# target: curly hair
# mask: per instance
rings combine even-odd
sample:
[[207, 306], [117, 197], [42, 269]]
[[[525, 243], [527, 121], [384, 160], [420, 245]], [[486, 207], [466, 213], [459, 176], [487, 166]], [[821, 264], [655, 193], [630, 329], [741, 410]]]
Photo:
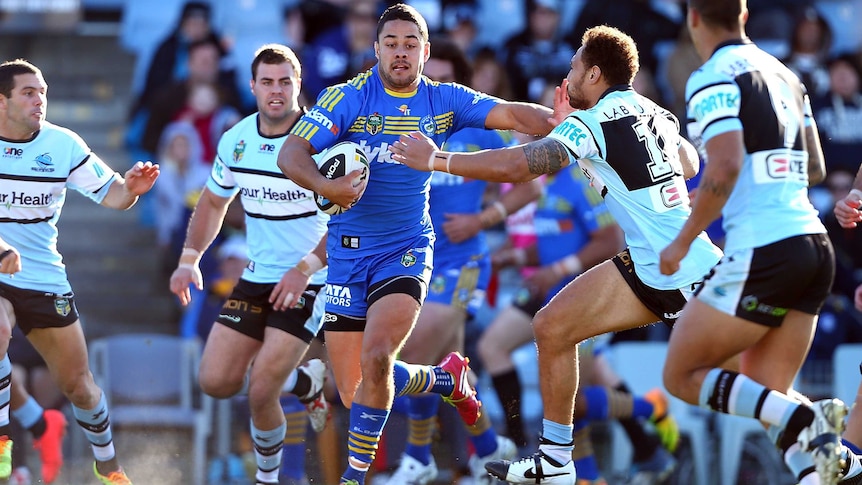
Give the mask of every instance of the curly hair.
[[591, 28], [582, 35], [582, 44], [583, 50], [581, 55], [585, 66], [596, 66], [600, 68], [603, 75], [610, 85], [621, 84], [631, 84], [640, 67], [638, 50], [633, 39], [628, 35], [616, 28], [604, 25]]

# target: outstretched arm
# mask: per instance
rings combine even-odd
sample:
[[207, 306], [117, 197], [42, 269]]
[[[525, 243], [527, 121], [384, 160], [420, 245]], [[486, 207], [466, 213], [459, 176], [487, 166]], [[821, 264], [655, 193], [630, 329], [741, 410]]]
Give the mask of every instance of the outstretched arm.
[[394, 159], [412, 168], [423, 171], [437, 170], [472, 178], [498, 182], [526, 182], [544, 174], [555, 172], [569, 165], [569, 155], [562, 143], [553, 139], [545, 138], [513, 147], [467, 153], [458, 153], [439, 151], [432, 140], [417, 131], [406, 135], [402, 135], [397, 142], [389, 146]]

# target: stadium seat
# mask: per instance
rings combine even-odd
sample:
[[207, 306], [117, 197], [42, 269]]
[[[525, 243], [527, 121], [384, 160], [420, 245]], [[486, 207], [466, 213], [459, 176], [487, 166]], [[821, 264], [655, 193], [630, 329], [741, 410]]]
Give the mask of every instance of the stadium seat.
[[862, 361], [862, 344], [841, 344], [836, 349], [833, 355], [833, 385], [832, 394], [846, 403], [848, 406], [852, 406], [857, 397], [857, 393], [860, 383], [860, 361]]
[[[664, 389], [662, 377], [663, 368], [667, 352], [667, 342], [645, 341], [647, 342], [622, 342], [614, 344], [609, 348], [608, 357], [610, 365], [626, 383], [634, 394], [641, 395], [656, 387]], [[687, 439], [690, 446], [694, 469], [695, 484], [705, 485], [711, 483], [709, 461], [710, 451], [708, 421], [705, 416], [707, 412], [669, 395], [671, 412], [678, 423], [681, 435]], [[628, 469], [630, 459], [621, 464], [616, 457], [631, 457], [630, 446], [624, 432], [614, 432], [613, 438], [614, 460], [613, 467], [615, 471], [623, 471]]]
[[91, 369], [97, 384], [101, 387], [108, 402], [112, 427], [119, 428], [124, 426], [164, 428], [169, 429], [184, 428], [192, 431], [192, 485], [203, 485], [205, 480], [207, 440], [211, 431], [212, 399], [202, 394], [196, 395], [197, 374], [202, 347], [197, 340], [164, 334], [124, 334], [97, 339], [90, 343]]

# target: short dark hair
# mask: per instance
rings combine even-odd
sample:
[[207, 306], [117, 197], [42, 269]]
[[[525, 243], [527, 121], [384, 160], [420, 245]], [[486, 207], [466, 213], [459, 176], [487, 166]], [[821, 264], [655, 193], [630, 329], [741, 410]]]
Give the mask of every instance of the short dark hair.
[[8, 98], [12, 96], [12, 92], [15, 86], [15, 82], [14, 77], [18, 75], [29, 74], [35, 74], [42, 78], [41, 70], [30, 62], [20, 58], [11, 61], [7, 61], [0, 64], [0, 94]]
[[385, 24], [390, 21], [395, 20], [404, 20], [415, 24], [419, 28], [421, 39], [426, 43], [429, 38], [429, 33], [426, 21], [418, 11], [414, 7], [402, 3], [398, 3], [387, 8], [379, 18], [377, 28], [377, 38], [379, 38]]
[[465, 85], [469, 84], [472, 76], [472, 67], [470, 62], [461, 48], [448, 38], [441, 37], [433, 39], [430, 50], [430, 59], [435, 59], [451, 63], [453, 67], [455, 82]]
[[211, 37], [207, 37], [205, 38], [193, 41], [188, 45], [188, 51], [189, 55], [194, 51], [201, 47], [208, 46], [214, 46], [218, 52], [220, 57], [224, 57], [226, 55], [226, 51], [222, 45], [218, 41]]
[[631, 37], [618, 29], [604, 25], [591, 28], [582, 35], [582, 58], [587, 67], [598, 66], [610, 85], [621, 84], [631, 84], [640, 67], [638, 50], [634, 41]]
[[709, 25], [727, 30], [736, 30], [740, 25], [740, 17], [743, 11], [747, 9], [747, 4], [746, 0], [688, 0], [688, 8], [697, 10], [704, 22]]
[[270, 43], [262, 46], [255, 52], [255, 56], [251, 65], [252, 80], [256, 80], [256, 75], [258, 67], [261, 63], [266, 64], [276, 65], [284, 63], [289, 63], [293, 69], [296, 77], [301, 79], [301, 67], [300, 62], [297, 56], [289, 47], [280, 44]]

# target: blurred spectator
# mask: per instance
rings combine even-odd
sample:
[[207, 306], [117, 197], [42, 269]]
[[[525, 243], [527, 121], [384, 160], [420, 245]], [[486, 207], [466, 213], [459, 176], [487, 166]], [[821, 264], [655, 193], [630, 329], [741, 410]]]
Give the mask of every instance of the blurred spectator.
[[331, 85], [343, 82], [374, 65], [376, 61], [373, 45], [376, 40], [377, 21], [380, 14], [376, 0], [358, 0], [350, 5], [344, 23], [330, 29], [311, 39], [302, 52], [303, 68], [302, 88], [306, 96], [312, 100], [325, 88]]
[[216, 155], [216, 149], [220, 136], [237, 122], [241, 117], [240, 113], [232, 107], [223, 103], [220, 97], [218, 86], [212, 83], [201, 82], [195, 84], [191, 87], [185, 107], [177, 114], [177, 119], [190, 123], [198, 133], [202, 146], [202, 161], [210, 167]]
[[805, 85], [810, 97], [822, 96], [829, 90], [829, 75], [826, 65], [831, 44], [831, 29], [823, 17], [813, 7], [805, 9], [798, 19], [794, 28], [790, 43], [790, 54], [783, 61], [790, 69], [796, 73]]
[[[693, 44], [687, 28], [683, 28], [671, 53], [665, 65], [665, 77], [668, 84], [670, 96], [667, 102], [668, 107], [681, 121], [687, 119], [685, 90], [688, 79], [693, 71], [701, 65], [702, 61], [696, 51]], [[682, 129], [683, 136], [687, 130]]]
[[814, 5], [818, 11], [827, 21], [831, 28], [833, 36], [831, 55], [835, 56], [841, 53], [856, 51], [862, 48], [862, 31], [859, 27], [859, 20], [862, 16], [862, 0], [815, 0]]
[[521, 100], [538, 101], [547, 85], [558, 85], [569, 71], [569, 64], [576, 49], [557, 34], [560, 21], [560, 7], [559, 0], [529, 0], [531, 4], [529, 10], [527, 27], [523, 31], [507, 40], [504, 46], [505, 65], [513, 88], [514, 99]]
[[232, 75], [226, 76], [219, 68], [219, 63], [221, 52], [219, 45], [209, 40], [194, 42], [189, 48], [188, 63], [188, 78], [182, 81], [175, 81], [164, 87], [156, 93], [148, 107], [149, 117], [143, 134], [142, 145], [143, 149], [150, 153], [156, 153], [162, 131], [167, 124], [176, 119], [186, 108], [193, 85], [204, 83], [210, 83], [218, 86], [220, 105], [230, 106], [241, 111], [240, 98]]
[[841, 167], [855, 173], [860, 161], [859, 156], [862, 151], [862, 91], [860, 87], [860, 70], [853, 55], [842, 55], [831, 60], [828, 64], [830, 83], [830, 90], [823, 95], [812, 99], [812, 107], [819, 129], [828, 173]]
[[181, 252], [186, 223], [204, 185], [211, 169], [202, 158], [203, 148], [199, 135], [192, 124], [186, 121], [177, 121], [169, 124], [162, 133], [157, 160], [161, 169], [160, 182], [153, 188], [156, 195], [156, 221], [157, 243], [162, 254], [162, 268], [168, 277], [172, 271], [173, 267]]
[[480, 46], [477, 41], [478, 27], [476, 23], [476, 17], [478, 13], [478, 8], [474, 1], [462, 0], [444, 6], [443, 11], [443, 29], [447, 37], [459, 47], [470, 59], [474, 58]]
[[835, 251], [836, 261], [836, 273], [832, 291], [848, 297], [852, 302], [857, 285], [862, 282], [862, 233], [856, 229], [845, 229], [840, 226], [832, 209], [837, 201], [844, 199], [853, 187], [855, 173], [845, 168], [840, 168], [829, 171], [823, 185], [828, 190], [829, 198], [821, 203], [820, 212]]
[[513, 95], [508, 73], [503, 65], [498, 59], [495, 52], [489, 48], [482, 48], [477, 53], [473, 62], [473, 73], [470, 85], [478, 91], [505, 99], [513, 99]]
[[668, 6], [673, 6], [663, 1], [660, 8], [655, 8], [651, 0], [616, 0], [610, 9], [607, 0], [588, 0], [581, 11], [574, 28], [566, 39], [576, 48], [580, 46], [583, 33], [590, 27], [604, 24], [615, 27], [629, 34], [636, 42], [640, 56], [640, 66], [649, 68], [653, 72], [657, 72], [658, 60], [655, 55], [655, 47], [661, 40], [677, 40], [682, 24], [682, 16], [669, 14]]

